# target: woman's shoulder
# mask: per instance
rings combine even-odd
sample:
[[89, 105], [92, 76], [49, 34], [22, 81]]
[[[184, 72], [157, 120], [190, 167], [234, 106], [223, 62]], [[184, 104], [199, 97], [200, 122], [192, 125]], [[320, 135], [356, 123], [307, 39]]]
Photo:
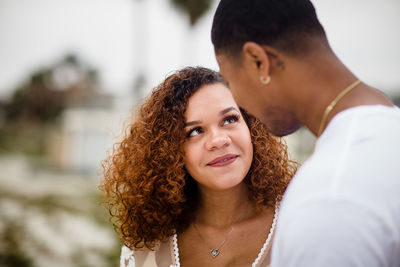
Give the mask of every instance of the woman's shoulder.
[[126, 246], [123, 246], [121, 250], [120, 265], [120, 267], [143, 267], [147, 266], [156, 267], [157, 265], [155, 260], [156, 256], [157, 255], [155, 255], [158, 250], [152, 250], [145, 248], [136, 250], [132, 250]]
[[121, 251], [120, 263], [120, 267], [154, 267], [161, 266], [158, 264], [162, 264], [162, 266], [168, 266], [172, 264], [171, 251], [171, 242], [172, 238], [166, 242], [162, 242], [153, 250], [145, 248], [140, 249], [136, 250], [132, 250], [126, 246], [122, 246]]
[[157, 250], [158, 252], [158, 247], [156, 250], [152, 250], [145, 248], [140, 249], [136, 250], [132, 250], [126, 246], [124, 245], [121, 250], [120, 265], [120, 267], [143, 267], [147, 266], [156, 267], [157, 265], [155, 261], [156, 255]]
[[124, 245], [123, 245], [121, 249], [120, 263], [120, 267], [135, 267], [135, 264], [134, 253], [131, 249]]

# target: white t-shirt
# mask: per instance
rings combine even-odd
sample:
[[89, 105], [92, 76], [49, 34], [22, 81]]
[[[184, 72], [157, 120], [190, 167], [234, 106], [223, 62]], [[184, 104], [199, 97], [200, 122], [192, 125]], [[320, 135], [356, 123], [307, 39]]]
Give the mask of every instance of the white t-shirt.
[[375, 105], [377, 106], [361, 106], [345, 110], [336, 115], [318, 140], [313, 154], [298, 171], [286, 191], [282, 204], [272, 251], [272, 267], [349, 267], [400, 267], [400, 108]]

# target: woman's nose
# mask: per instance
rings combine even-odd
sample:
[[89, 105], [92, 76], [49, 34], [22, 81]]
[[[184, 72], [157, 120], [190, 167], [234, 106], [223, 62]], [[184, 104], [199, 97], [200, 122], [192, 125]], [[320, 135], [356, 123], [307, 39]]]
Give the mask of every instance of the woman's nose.
[[225, 134], [221, 134], [217, 133], [219, 134], [211, 134], [209, 138], [206, 143], [206, 147], [208, 150], [212, 150], [224, 147], [224, 146], [228, 146], [231, 142], [231, 139]]

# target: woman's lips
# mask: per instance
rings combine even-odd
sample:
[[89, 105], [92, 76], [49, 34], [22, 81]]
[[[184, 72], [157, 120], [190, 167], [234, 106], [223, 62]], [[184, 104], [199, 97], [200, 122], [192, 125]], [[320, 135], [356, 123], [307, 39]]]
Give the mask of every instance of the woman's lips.
[[216, 167], [220, 167], [228, 165], [234, 162], [238, 156], [239, 155], [231, 154], [226, 154], [226, 155], [219, 157], [216, 158], [207, 164], [207, 166]]

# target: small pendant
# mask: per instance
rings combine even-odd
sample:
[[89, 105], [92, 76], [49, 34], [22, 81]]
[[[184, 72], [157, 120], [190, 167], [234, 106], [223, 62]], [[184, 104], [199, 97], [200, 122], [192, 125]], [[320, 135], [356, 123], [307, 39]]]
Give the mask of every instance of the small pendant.
[[211, 256], [214, 258], [216, 258], [219, 254], [219, 250], [217, 249], [212, 249], [210, 252]]

